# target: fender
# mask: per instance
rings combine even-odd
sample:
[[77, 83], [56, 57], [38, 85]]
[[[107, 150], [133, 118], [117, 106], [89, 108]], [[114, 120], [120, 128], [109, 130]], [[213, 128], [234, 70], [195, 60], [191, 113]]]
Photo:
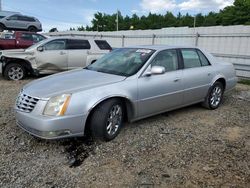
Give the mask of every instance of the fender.
[[24, 65], [24, 66], [29, 72], [33, 74], [34, 72], [30, 62], [24, 59], [17, 58], [5, 57], [1, 57], [5, 59], [2, 59], [2, 72], [4, 72], [6, 65], [10, 63], [16, 63]]
[[216, 75], [212, 80], [210, 84], [210, 88], [218, 79], [222, 79], [221, 78], [225, 80], [226, 83], [226, 79], [224, 75], [220, 73]]
[[136, 104], [126, 96], [124, 95], [110, 95], [108, 96], [107, 96], [98, 100], [98, 101], [94, 103], [88, 111], [87, 116], [88, 117], [90, 113], [91, 113], [93, 109], [103, 102], [109, 99], [114, 98], [120, 98], [124, 100], [126, 107], [127, 114], [128, 120], [129, 120], [133, 119], [136, 115]]

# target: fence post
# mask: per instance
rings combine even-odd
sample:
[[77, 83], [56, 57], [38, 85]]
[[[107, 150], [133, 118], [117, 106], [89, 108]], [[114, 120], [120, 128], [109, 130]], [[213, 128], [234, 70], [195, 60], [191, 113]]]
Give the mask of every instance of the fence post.
[[195, 44], [196, 48], [198, 45], [198, 41], [200, 36], [198, 32], [197, 31], [195, 38]]
[[152, 36], [152, 45], [156, 44], [155, 43], [155, 39], [156, 35], [154, 33]]
[[124, 47], [125, 43], [125, 37], [126, 36], [122, 35], [122, 47]]

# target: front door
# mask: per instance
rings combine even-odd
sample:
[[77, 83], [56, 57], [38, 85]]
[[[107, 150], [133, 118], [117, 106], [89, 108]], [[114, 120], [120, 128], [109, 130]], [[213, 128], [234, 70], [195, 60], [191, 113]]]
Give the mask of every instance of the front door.
[[182, 70], [179, 69], [178, 62], [178, 56], [176, 50], [165, 50], [158, 53], [146, 71], [151, 69], [149, 67], [156, 66], [160, 66], [164, 67], [166, 71], [164, 74], [148, 76], [144, 75], [138, 79], [138, 113], [139, 117], [142, 117], [151, 115], [165, 111], [176, 107], [182, 104], [183, 97], [182, 88]]
[[53, 73], [67, 70], [68, 68], [68, 53], [66, 49], [66, 40], [64, 39], [56, 39], [46, 43], [43, 47], [43, 51], [37, 51], [36, 57], [37, 69], [38, 69], [40, 73]]

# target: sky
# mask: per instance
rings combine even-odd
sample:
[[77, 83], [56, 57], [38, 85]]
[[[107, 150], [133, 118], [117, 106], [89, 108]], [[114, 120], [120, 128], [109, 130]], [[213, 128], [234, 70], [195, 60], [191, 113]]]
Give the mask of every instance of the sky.
[[91, 25], [91, 21], [93, 18], [94, 13], [99, 12], [110, 14], [117, 12], [117, 8], [123, 15], [127, 15], [131, 16], [134, 12], [138, 15], [146, 15], [150, 12], [154, 13], [163, 14], [167, 11], [171, 11], [175, 16], [179, 11], [183, 14], [188, 13], [194, 15], [201, 12], [201, 13], [205, 14], [211, 11], [218, 11], [226, 6], [232, 5], [235, 0], [2, 0], [2, 9], [5, 11], [16, 11], [26, 15], [33, 16], [39, 19], [43, 26], [43, 30], [47, 32], [50, 29], [54, 27], [61, 31], [67, 30], [71, 27], [75, 27], [82, 26]]

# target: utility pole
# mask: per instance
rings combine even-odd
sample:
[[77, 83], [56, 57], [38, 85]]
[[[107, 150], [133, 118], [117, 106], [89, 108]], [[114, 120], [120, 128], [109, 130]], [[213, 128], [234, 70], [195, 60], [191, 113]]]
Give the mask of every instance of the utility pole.
[[2, 11], [2, 0], [0, 0], [0, 11]]
[[118, 32], [119, 29], [119, 12], [117, 8], [117, 12], [116, 23], [116, 28]]

